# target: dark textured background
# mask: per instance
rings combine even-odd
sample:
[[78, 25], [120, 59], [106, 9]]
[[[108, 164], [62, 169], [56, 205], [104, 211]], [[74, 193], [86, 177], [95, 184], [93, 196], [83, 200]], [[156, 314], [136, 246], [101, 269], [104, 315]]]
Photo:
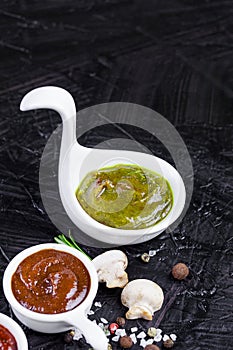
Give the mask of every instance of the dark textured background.
[[[201, 1], [183, 0], [152, 1], [108, 0], [56, 0], [52, 1], [18, 0], [2, 0], [0, 4], [0, 114], [0, 201], [1, 205], [0, 226], [0, 237], [1, 247], [9, 258], [30, 245], [51, 241], [58, 232], [44, 211], [39, 192], [38, 177], [40, 160], [44, 146], [52, 132], [60, 122], [59, 115], [50, 111], [19, 113], [19, 104], [23, 95], [32, 88], [44, 85], [57, 85], [68, 89], [74, 97], [79, 109], [99, 103], [111, 101], [121, 101], [138, 103], [156, 110], [173, 123], [185, 141], [192, 158], [195, 175], [195, 183], [192, 202], [184, 220], [172, 234], [167, 234], [141, 245], [123, 248], [129, 255], [129, 279], [144, 277], [154, 279], [162, 286], [166, 294], [165, 306], [168, 300], [175, 300], [163, 317], [160, 326], [166, 333], [175, 332], [178, 336], [176, 348], [182, 350], [232, 349], [233, 311], [232, 296], [233, 292], [232, 225], [232, 128], [233, 34], [232, 30], [233, 2], [225, 0]], [[96, 299], [105, 304], [95, 315], [96, 319], [102, 316], [111, 321], [126, 311], [119, 301], [120, 290], [108, 290], [102, 285]], [[38, 334], [24, 327], [31, 350], [66, 349], [79, 349], [78, 345], [66, 346], [62, 335], [50, 335]], [[184, 283], [174, 282], [169, 273], [173, 264], [181, 260], [187, 263], [191, 270], [191, 277]], [[88, 133], [80, 142], [84, 145], [94, 145], [107, 135], [102, 128]], [[160, 153], [149, 134], [144, 134], [138, 130], [133, 130], [132, 135], [151, 149], [156, 154]], [[138, 256], [149, 249], [158, 249], [157, 255], [147, 264], [143, 264]], [[10, 315], [10, 310], [0, 288], [0, 311]], [[127, 328], [137, 323], [142, 330], [147, 328], [147, 321], [128, 322]], [[0, 254], [1, 277], [8, 261]], [[88, 247], [89, 254], [94, 258], [100, 251]], [[114, 126], [109, 134], [112, 138], [118, 134]], [[156, 321], [161, 313], [154, 315]]]

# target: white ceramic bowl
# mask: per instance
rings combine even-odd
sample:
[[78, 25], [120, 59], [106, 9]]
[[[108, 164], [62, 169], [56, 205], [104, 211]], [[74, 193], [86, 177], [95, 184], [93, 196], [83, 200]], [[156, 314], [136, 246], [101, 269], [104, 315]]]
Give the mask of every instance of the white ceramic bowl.
[[[89, 310], [96, 295], [98, 287], [98, 278], [96, 270], [93, 264], [84, 254], [73, 248], [68, 246], [51, 243], [47, 243], [34, 246], [24, 250], [14, 257], [6, 268], [3, 279], [3, 288], [5, 296], [10, 304], [15, 315], [25, 325], [34, 330], [45, 333], [57, 333], [66, 331], [72, 328], [78, 328], [84, 335], [88, 343], [90, 343], [95, 350], [106, 350], [108, 342], [104, 332], [95, 324], [89, 320], [88, 320], [86, 315]], [[53, 249], [69, 253], [78, 258], [85, 266], [90, 274], [91, 284], [89, 292], [83, 302], [74, 309], [69, 311], [57, 314], [43, 314], [32, 311], [22, 306], [15, 298], [11, 287], [12, 276], [21, 262], [30, 255], [45, 249]]]
[[18, 350], [28, 350], [28, 344], [27, 339], [21, 327], [12, 319], [4, 314], [0, 313], [0, 325], [1, 325], [10, 331], [10, 332], [15, 338], [17, 344]]
[[[83, 147], [77, 142], [76, 135], [76, 109], [74, 101], [71, 95], [65, 90], [58, 87], [50, 86], [45, 86], [33, 90], [26, 94], [20, 104], [20, 110], [25, 111], [35, 109], [46, 108], [53, 109], [59, 113], [63, 122], [63, 128], [59, 161], [59, 191], [63, 205], [68, 215], [75, 225], [88, 235], [98, 241], [114, 245], [118, 245], [135, 244], [149, 240], [156, 236], [166, 229], [178, 219], [182, 212], [185, 204], [185, 187], [182, 178], [175, 168], [165, 161], [152, 155], [138, 152], [115, 150], [109, 150]], [[122, 228], [113, 228], [99, 223], [87, 214], [76, 199], [75, 192], [81, 181], [88, 172], [102, 168], [102, 167], [120, 163], [125, 164], [135, 164], [147, 168], [160, 174], [166, 178], [170, 184], [173, 192], [174, 200], [173, 206], [170, 212], [165, 218], [155, 225], [145, 229], [126, 230]], [[123, 109], [114, 104], [112, 108], [106, 110], [106, 115], [112, 112], [122, 115], [135, 112], [132, 104], [130, 109], [127, 103]], [[141, 116], [148, 112], [143, 106], [137, 106], [137, 111], [141, 110]]]

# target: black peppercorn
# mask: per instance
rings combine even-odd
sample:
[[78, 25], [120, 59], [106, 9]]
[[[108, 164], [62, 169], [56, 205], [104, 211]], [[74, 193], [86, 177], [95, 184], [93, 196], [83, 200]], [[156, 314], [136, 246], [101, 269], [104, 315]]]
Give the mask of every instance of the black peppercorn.
[[126, 322], [125, 318], [121, 317], [117, 317], [116, 322], [119, 326], [123, 328], [124, 327]]
[[174, 343], [172, 339], [167, 339], [167, 340], [163, 342], [163, 346], [166, 348], [170, 349], [171, 348], [174, 346]]
[[189, 268], [183, 263], [179, 263], [175, 265], [174, 265], [172, 269], [172, 274], [175, 279], [182, 280], [186, 278], [189, 274]]
[[119, 343], [120, 341], [120, 346], [125, 349], [128, 349], [132, 347], [133, 343], [132, 339], [128, 336], [123, 336], [122, 338], [121, 336]]
[[153, 344], [149, 345], [148, 345], [143, 349], [146, 350], [159, 350], [161, 349], [157, 346]]

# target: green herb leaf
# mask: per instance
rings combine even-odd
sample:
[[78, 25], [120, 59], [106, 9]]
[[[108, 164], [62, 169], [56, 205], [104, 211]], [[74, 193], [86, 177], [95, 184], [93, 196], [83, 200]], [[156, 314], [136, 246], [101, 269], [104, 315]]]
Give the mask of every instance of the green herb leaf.
[[59, 235], [56, 237], [54, 237], [55, 242], [59, 244], [63, 244], [71, 247], [78, 250], [82, 253], [90, 260], [92, 260], [90, 256], [84, 252], [84, 251], [75, 241], [71, 234], [70, 229], [69, 231], [69, 239], [63, 234]]

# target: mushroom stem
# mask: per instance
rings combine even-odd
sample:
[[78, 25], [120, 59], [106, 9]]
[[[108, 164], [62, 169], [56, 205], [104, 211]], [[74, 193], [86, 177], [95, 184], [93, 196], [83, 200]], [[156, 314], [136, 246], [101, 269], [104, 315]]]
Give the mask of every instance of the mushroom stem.
[[143, 318], [147, 320], [152, 320], [154, 312], [160, 309], [163, 303], [164, 297], [163, 292], [160, 286], [152, 281], [147, 279], [139, 279], [129, 282], [125, 287], [122, 292], [121, 297], [122, 304], [130, 308], [126, 314], [126, 318], [131, 319]]

